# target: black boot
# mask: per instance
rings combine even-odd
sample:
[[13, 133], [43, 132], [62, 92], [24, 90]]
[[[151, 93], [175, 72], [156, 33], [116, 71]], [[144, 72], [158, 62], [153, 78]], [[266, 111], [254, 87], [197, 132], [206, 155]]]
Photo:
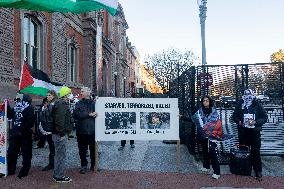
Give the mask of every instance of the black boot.
[[262, 181], [262, 172], [258, 171], [256, 172], [255, 173], [256, 179], [260, 181]]
[[20, 179], [27, 176], [29, 171], [25, 169], [22, 168], [19, 173], [17, 177]]

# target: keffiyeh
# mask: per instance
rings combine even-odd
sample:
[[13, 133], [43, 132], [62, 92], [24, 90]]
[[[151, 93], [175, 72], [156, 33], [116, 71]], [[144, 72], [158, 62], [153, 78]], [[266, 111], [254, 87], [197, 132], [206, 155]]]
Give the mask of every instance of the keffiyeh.
[[243, 101], [244, 101], [242, 105], [242, 108], [243, 110], [246, 106], [247, 110], [251, 105], [254, 99], [255, 99], [255, 95], [253, 91], [251, 90], [253, 89], [248, 89], [244, 91], [244, 95], [242, 97]]

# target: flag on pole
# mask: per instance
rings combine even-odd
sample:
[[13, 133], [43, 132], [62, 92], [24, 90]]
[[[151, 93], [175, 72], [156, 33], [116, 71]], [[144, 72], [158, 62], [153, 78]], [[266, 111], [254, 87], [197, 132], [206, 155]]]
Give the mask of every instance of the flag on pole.
[[34, 68], [25, 62], [22, 67], [21, 76], [20, 78], [19, 89], [20, 92], [23, 93], [33, 94], [41, 96], [46, 96], [48, 91], [48, 90], [52, 90], [56, 91], [57, 94], [62, 86], [62, 85], [51, 81], [48, 76], [47, 74], [40, 70]]
[[0, 7], [6, 8], [10, 8], [23, 9], [39, 11], [54, 12], [68, 13], [69, 12], [78, 14], [81, 13], [106, 9], [110, 14], [115, 15], [118, 4], [118, 0], [0, 0]]

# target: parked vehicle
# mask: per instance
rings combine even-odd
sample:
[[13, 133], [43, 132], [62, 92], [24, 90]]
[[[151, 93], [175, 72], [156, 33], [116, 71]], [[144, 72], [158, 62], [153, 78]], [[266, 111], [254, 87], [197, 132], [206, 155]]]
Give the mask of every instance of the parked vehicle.
[[258, 99], [262, 102], [269, 102], [270, 100], [270, 98], [268, 96], [264, 95], [258, 95], [257, 94], [256, 99]]
[[231, 108], [235, 106], [236, 104], [236, 99], [234, 97], [230, 96], [222, 96], [221, 98], [221, 102], [223, 107]]

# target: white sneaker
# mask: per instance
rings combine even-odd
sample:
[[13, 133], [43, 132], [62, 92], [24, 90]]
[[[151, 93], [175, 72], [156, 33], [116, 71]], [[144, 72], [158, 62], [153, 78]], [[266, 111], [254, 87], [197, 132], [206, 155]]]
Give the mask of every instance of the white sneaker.
[[206, 173], [211, 169], [208, 169], [203, 167], [199, 170], [202, 172]]
[[214, 174], [213, 173], [212, 178], [216, 179], [216, 180], [220, 178], [220, 175]]

